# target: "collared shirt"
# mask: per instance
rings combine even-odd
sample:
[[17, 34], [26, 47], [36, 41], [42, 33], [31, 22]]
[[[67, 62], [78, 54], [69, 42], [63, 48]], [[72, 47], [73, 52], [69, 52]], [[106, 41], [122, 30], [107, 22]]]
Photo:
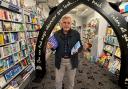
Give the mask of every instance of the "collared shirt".
[[70, 53], [69, 44], [68, 35], [66, 33], [64, 36], [64, 57], [70, 57]]

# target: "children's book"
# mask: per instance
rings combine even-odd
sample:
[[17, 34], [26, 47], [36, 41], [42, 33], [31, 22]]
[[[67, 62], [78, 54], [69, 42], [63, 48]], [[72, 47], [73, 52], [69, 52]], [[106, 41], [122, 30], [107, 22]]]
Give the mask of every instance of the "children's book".
[[115, 55], [120, 58], [121, 56], [121, 52], [119, 46], [116, 50]]

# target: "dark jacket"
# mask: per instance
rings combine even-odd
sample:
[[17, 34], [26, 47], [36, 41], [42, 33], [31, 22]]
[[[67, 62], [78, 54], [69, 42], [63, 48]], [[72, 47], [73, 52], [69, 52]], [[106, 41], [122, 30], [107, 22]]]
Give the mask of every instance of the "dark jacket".
[[[70, 51], [74, 45], [79, 41], [80, 41], [81, 46], [78, 51], [78, 53], [76, 53], [70, 56], [71, 58], [72, 69], [79, 67], [78, 66], [78, 54], [82, 49], [83, 48], [80, 38], [80, 34], [75, 30], [70, 29], [69, 33], [68, 33], [69, 47]], [[64, 52], [64, 37], [63, 30], [60, 30], [56, 32], [55, 33], [54, 35], [56, 39], [58, 42], [58, 47], [56, 48], [55, 57], [55, 64], [56, 68], [58, 68], [59, 70], [60, 66], [61, 60], [63, 56]]]

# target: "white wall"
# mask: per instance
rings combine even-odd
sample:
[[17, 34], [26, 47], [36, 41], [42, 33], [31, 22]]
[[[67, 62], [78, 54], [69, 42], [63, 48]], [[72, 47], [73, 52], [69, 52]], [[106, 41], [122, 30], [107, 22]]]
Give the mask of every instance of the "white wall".
[[71, 14], [72, 18], [72, 19], [76, 21], [76, 26], [82, 26], [83, 22], [82, 24], [82, 18], [74, 14]]
[[97, 56], [99, 56], [103, 51], [103, 47], [104, 45], [103, 40], [104, 36], [105, 38], [106, 30], [108, 23], [102, 16], [97, 13], [94, 15], [97, 15], [95, 16], [99, 18], [99, 23], [98, 36], [98, 46], [97, 50], [98, 48], [97, 52]]

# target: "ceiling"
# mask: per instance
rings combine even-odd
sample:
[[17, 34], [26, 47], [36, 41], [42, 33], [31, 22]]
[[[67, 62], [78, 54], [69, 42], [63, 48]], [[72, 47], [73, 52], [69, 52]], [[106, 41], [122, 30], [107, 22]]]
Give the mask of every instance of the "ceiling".
[[[95, 11], [93, 10], [87, 6], [83, 4], [80, 5], [71, 10], [70, 13], [73, 14], [83, 17], [85, 17], [92, 13], [93, 12]], [[36, 4], [40, 6], [40, 8], [43, 8], [41, 9], [45, 8], [49, 11], [48, 9], [52, 7], [56, 6], [64, 0], [24, 0], [26, 1], [30, 1], [28, 2], [32, 1], [36, 1]], [[106, 0], [109, 2], [115, 3], [120, 1], [122, 0]], [[127, 1], [128, 1], [128, 0], [124, 0]]]

